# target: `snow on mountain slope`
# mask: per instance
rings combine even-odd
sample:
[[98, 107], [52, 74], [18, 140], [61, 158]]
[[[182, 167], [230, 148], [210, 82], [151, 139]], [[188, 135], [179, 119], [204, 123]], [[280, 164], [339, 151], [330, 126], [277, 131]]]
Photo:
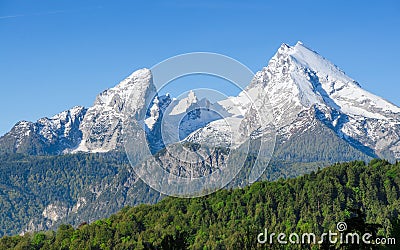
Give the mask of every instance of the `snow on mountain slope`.
[[161, 117], [162, 113], [164, 113], [165, 109], [171, 104], [172, 100], [169, 94], [167, 94], [163, 96], [157, 96], [153, 99], [152, 104], [151, 104], [145, 119], [144, 122], [146, 126], [149, 130], [153, 130], [154, 127]]
[[[295, 99], [299, 100], [303, 107], [308, 108], [312, 105], [318, 105], [324, 116], [325, 121], [329, 121], [338, 134], [352, 143], [356, 142], [372, 149], [379, 154], [389, 150], [396, 159], [400, 157], [399, 145], [400, 137], [400, 108], [377, 96], [362, 89], [358, 83], [346, 75], [343, 71], [315, 52], [307, 48], [300, 42], [293, 47], [283, 45], [267, 67], [263, 69], [264, 75], [264, 81], [271, 100], [277, 103], [284, 101], [285, 97], [279, 95], [279, 91], [274, 91], [276, 85], [281, 86], [291, 83], [295, 84], [299, 91], [297, 96], [291, 96]], [[286, 77], [287, 81], [278, 81]], [[283, 120], [290, 120], [286, 115]], [[338, 113], [334, 117], [332, 113]], [[276, 69], [282, 70], [277, 73]]]
[[76, 106], [71, 109], [64, 111], [50, 118], [41, 118], [36, 122], [40, 125], [39, 134], [45, 138], [50, 142], [57, 139], [61, 137], [68, 138], [76, 125], [78, 125], [83, 119], [84, 114], [86, 113], [86, 109], [80, 106]]
[[255, 101], [258, 97], [259, 91], [257, 88], [250, 88], [245, 91], [240, 92], [238, 96], [228, 98], [217, 102], [220, 106], [233, 116], [236, 117], [243, 117], [248, 110], [250, 104]]
[[[218, 101], [215, 105], [220, 107], [220, 111], [223, 115], [224, 119], [217, 120], [213, 121], [203, 128], [202, 128], [188, 136], [187, 140], [192, 142], [212, 144], [215, 145], [237, 147], [246, 141], [249, 137], [253, 130], [257, 129], [261, 126], [269, 124], [261, 124], [260, 115], [269, 116], [267, 115], [271, 110], [263, 112], [263, 114], [254, 113], [254, 104], [262, 100], [265, 93], [260, 86], [253, 86], [240, 93], [235, 97], [230, 97], [224, 100]], [[272, 121], [273, 117], [265, 117], [267, 121]], [[260, 104], [268, 109], [269, 105]], [[261, 107], [258, 108], [261, 112]], [[220, 144], [217, 143], [219, 139]]]
[[228, 118], [216, 120], [197, 130], [188, 135], [184, 140], [194, 143], [198, 143], [213, 146], [232, 147], [240, 145], [241, 141], [241, 137], [239, 133], [238, 134], [240, 124], [243, 118], [233, 117], [226, 117]]
[[169, 115], [176, 115], [184, 113], [189, 109], [192, 104], [197, 103], [198, 100], [194, 92], [191, 90], [189, 92], [187, 97], [176, 101], [177, 102], [169, 113]]
[[[149, 129], [154, 133], [153, 129], [155, 118], [159, 119], [159, 138], [163, 132], [162, 139], [165, 145], [178, 142], [183, 140], [191, 133], [213, 121], [222, 119], [227, 112], [222, 109], [219, 105], [213, 104], [205, 98], [198, 100], [198, 99], [194, 91], [189, 91], [186, 97], [172, 100], [167, 106], [161, 109], [161, 112], [157, 111], [162, 114], [162, 120], [160, 115], [150, 115], [145, 121]], [[154, 103], [150, 110], [160, 110]], [[150, 113], [156, 113], [151, 111], [150, 111]]]
[[[371, 148], [379, 154], [385, 154], [384, 151], [390, 151], [395, 158], [400, 157], [400, 151], [398, 150], [400, 143], [400, 108], [381, 98], [362, 89], [358, 83], [349, 77], [341, 70], [319, 54], [307, 48], [300, 42], [293, 47], [284, 46], [280, 56], [286, 59], [288, 63], [283, 63], [283, 67], [288, 67], [288, 73], [299, 88], [301, 94], [300, 99], [307, 96], [308, 104], [304, 106], [315, 105], [327, 106], [329, 109], [323, 108], [320, 110], [331, 110], [325, 113], [325, 120], [331, 119], [331, 123], [338, 135], [342, 136], [351, 143], [357, 142], [367, 147]], [[337, 112], [346, 119], [332, 119], [331, 116], [332, 110]], [[267, 84], [267, 92], [272, 92]], [[270, 97], [280, 99], [275, 96]]]
[[35, 122], [20, 121], [7, 134], [0, 138], [0, 144], [3, 151], [10, 152], [17, 152], [35, 154], [58, 154], [67, 152], [72, 148], [77, 146], [81, 140], [82, 136], [82, 133], [79, 129], [80, 124], [85, 116], [87, 109], [80, 106], [76, 106], [69, 110], [64, 111], [50, 118], [42, 118]]
[[335, 102], [339, 106], [341, 111], [347, 114], [364, 116], [370, 118], [382, 119], [391, 117], [393, 113], [400, 113], [400, 108], [379, 97], [368, 92], [361, 88], [359, 84], [344, 73], [344, 72], [317, 53], [307, 48], [299, 41], [294, 47], [287, 50], [287, 54], [291, 56], [295, 62], [305, 68], [312, 70], [315, 74], [317, 78], [312, 80], [318, 80], [324, 90]]
[[132, 110], [132, 114], [136, 112], [139, 113], [146, 112], [147, 107], [155, 93], [155, 88], [152, 83], [151, 72], [147, 69], [142, 69], [136, 71], [122, 81], [116, 86], [105, 91], [98, 95], [94, 104], [87, 112], [81, 124], [80, 128], [83, 133], [83, 137], [81, 142], [74, 152], [84, 151], [85, 152], [106, 152], [114, 149], [122, 145], [122, 130], [124, 119], [124, 108], [128, 101], [130, 102], [130, 107], [135, 107], [135, 110]]
[[[285, 44], [280, 47], [278, 51], [270, 61], [267, 67], [257, 74], [258, 82], [262, 82], [266, 86], [266, 90], [269, 94], [272, 105], [277, 111], [276, 117], [279, 121], [283, 113], [297, 114], [302, 108], [308, 108], [313, 104], [327, 105], [348, 115], [357, 115], [369, 118], [386, 119], [397, 117], [400, 112], [400, 108], [379, 97], [372, 94], [362, 89], [358, 83], [349, 77], [341, 70], [336, 66], [315, 52], [307, 48], [299, 41], [295, 46], [291, 47]], [[292, 119], [287, 120], [287, 115], [283, 116], [289, 124]]]

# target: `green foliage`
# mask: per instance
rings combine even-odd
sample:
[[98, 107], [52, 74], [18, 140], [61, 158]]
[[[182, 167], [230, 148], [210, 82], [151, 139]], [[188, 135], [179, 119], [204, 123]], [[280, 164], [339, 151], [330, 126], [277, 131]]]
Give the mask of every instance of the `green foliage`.
[[[155, 203], [160, 196], [156, 192], [151, 190], [140, 181], [135, 183], [135, 187], [119, 187], [119, 192], [116, 192], [111, 188], [121, 186], [132, 177], [131, 168], [125, 154], [114, 152], [105, 154], [72, 154], [60, 156], [29, 156], [18, 154], [0, 154], [0, 236], [20, 233], [26, 226], [32, 222], [36, 224], [45, 224], [49, 221], [43, 221], [42, 214], [45, 208], [51, 204], [71, 208], [77, 204], [79, 198], [84, 197], [88, 206], [77, 213], [70, 212], [67, 217], [61, 219], [56, 222], [79, 225], [83, 220], [80, 218], [99, 218], [111, 215], [126, 205], [133, 205], [140, 202], [149, 203]], [[121, 204], [120, 200], [130, 202], [127, 204]], [[102, 194], [95, 197], [94, 191]], [[97, 204], [106, 204], [101, 207]], [[99, 187], [97, 191], [93, 189]], [[110, 187], [109, 189], [103, 187]]]
[[[385, 161], [375, 160], [368, 165], [362, 162], [341, 163], [297, 178], [270, 182], [259, 182], [241, 189], [221, 190], [209, 196], [189, 199], [167, 198], [154, 205], [142, 205], [124, 208], [120, 212], [105, 219], [75, 228], [63, 224], [54, 232], [28, 234], [24, 236], [4, 237], [0, 239], [0, 249], [206, 249], [287, 249], [328, 249], [329, 245], [314, 246], [292, 245], [287, 248], [278, 245], [266, 246], [257, 243], [257, 235], [266, 228], [269, 232], [301, 233], [313, 231], [316, 235], [335, 229], [338, 222], [345, 221], [350, 225], [354, 225], [354, 230], [363, 232], [367, 226], [376, 225], [374, 232], [382, 236], [398, 236], [400, 222], [400, 176], [400, 164], [392, 165]], [[354, 211], [362, 216], [354, 217]], [[386, 184], [389, 179], [390, 185]]]
[[294, 136], [292, 136], [290, 140], [285, 141], [285, 143], [281, 143], [282, 138], [278, 137], [277, 149], [275, 149], [273, 158], [285, 161], [298, 163], [303, 162], [320, 162], [331, 163], [347, 161], [352, 161], [356, 159], [363, 160], [371, 160], [371, 157], [377, 157], [369, 148], [356, 148], [352, 146], [345, 140], [337, 136], [335, 132], [330, 128], [317, 122], [312, 128]]

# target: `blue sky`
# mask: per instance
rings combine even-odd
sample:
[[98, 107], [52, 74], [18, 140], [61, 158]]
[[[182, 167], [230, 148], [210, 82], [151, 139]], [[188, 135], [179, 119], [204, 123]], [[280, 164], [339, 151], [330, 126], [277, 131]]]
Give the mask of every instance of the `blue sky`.
[[299, 40], [336, 64], [368, 90], [400, 106], [400, 87], [398, 77], [400, 66], [400, 32], [400, 4], [396, 1], [215, 1], [208, 0], [162, 1], [110, 1], [94, 0], [90, 1], [50, 0], [27, 1], [13, 0], [0, 0], [0, 134], [4, 134], [19, 120], [35, 120], [44, 116], [50, 116], [76, 105], [90, 106], [99, 92], [113, 86], [136, 69], [153, 66], [159, 62], [177, 54], [199, 51], [207, 51], [225, 54], [238, 60], [254, 71], [261, 69], [283, 42], [293, 45]]

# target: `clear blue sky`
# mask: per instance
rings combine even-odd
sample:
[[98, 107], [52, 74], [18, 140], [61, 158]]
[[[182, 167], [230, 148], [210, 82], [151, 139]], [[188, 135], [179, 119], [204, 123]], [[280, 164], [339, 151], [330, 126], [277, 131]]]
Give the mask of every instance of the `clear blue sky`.
[[35, 120], [44, 116], [50, 116], [76, 105], [90, 106], [99, 92], [113, 86], [136, 69], [150, 67], [167, 58], [178, 54], [197, 51], [207, 51], [225, 54], [240, 61], [256, 71], [265, 66], [282, 42], [293, 44], [300, 40], [336, 64], [368, 90], [400, 106], [400, 88], [398, 75], [400, 71], [400, 4], [396, 1], [229, 1], [222, 0], [142, 1], [111, 1], [93, 0], [89, 1], [51, 0], [26, 1], [14, 0], [0, 0], [0, 134], [4, 134], [19, 120]]

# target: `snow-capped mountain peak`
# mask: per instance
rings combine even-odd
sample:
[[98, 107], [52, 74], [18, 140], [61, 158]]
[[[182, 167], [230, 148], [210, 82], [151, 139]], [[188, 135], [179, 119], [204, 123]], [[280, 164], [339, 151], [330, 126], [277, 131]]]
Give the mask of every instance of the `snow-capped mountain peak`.
[[[343, 71], [316, 52], [309, 49], [299, 42], [287, 52], [294, 59], [296, 63], [301, 65], [301, 68], [308, 69], [313, 72], [315, 78], [310, 80], [321, 84], [322, 90], [325, 93], [332, 99], [340, 110], [347, 114], [365, 116], [371, 118], [376, 118], [381, 119], [388, 118], [387, 113], [400, 113], [400, 109], [387, 101], [362, 89], [359, 83], [348, 76]], [[320, 86], [314, 86], [317, 88]]]
[[299, 41], [295, 46], [291, 47], [287, 50], [288, 55], [289, 55], [294, 59], [296, 63], [300, 64], [302, 67], [311, 69], [312, 71], [317, 72], [322, 75], [330, 76], [340, 80], [345, 83], [359, 85], [355, 81], [346, 75], [345, 72], [316, 52], [306, 47], [303, 43]]
[[190, 90], [187, 97], [184, 98], [180, 100], [176, 100], [178, 101], [177, 103], [172, 109], [169, 114], [170, 115], [177, 115], [187, 111], [191, 105], [198, 102], [198, 99], [194, 92], [195, 91]]
[[83, 133], [83, 137], [81, 142], [78, 147], [73, 151], [77, 152], [81, 151], [98, 152], [106, 152], [114, 149], [122, 145], [122, 125], [124, 121], [124, 109], [129, 101], [129, 107], [135, 109], [130, 111], [132, 115], [145, 113], [148, 105], [152, 100], [156, 92], [155, 87], [152, 82], [152, 76], [149, 69], [140, 69], [130, 75], [114, 87], [104, 91], [98, 95], [94, 104], [88, 111], [81, 125], [81, 129]]
[[[287, 109], [289, 113], [297, 113], [292, 110], [298, 110], [304, 108], [308, 108], [315, 104], [320, 105], [326, 105], [332, 108], [350, 115], [356, 115], [379, 119], [391, 118], [393, 113], [400, 113], [400, 109], [387, 101], [364, 90], [360, 86], [357, 82], [345, 74], [342, 70], [320, 55], [316, 52], [308, 48], [303, 43], [298, 42], [295, 46], [291, 47], [286, 44], [282, 44], [278, 51], [271, 59], [267, 67], [263, 69], [259, 77], [271, 97], [270, 99], [274, 107], [278, 107], [278, 111]], [[280, 96], [286, 100], [279, 99]]]
[[111, 107], [115, 106], [116, 102], [118, 101], [116, 96], [121, 99], [128, 99], [132, 93], [138, 93], [142, 90], [147, 88], [151, 82], [151, 73], [149, 69], [144, 68], [138, 70], [134, 72], [114, 87], [108, 89], [99, 94], [96, 99], [94, 106]]
[[[258, 82], [252, 85], [260, 84], [264, 87], [274, 108], [277, 126], [282, 128], [291, 125], [302, 111], [316, 107], [322, 113], [319, 117], [336, 129], [337, 134], [352, 143], [355, 141], [376, 151], [385, 148], [392, 152], [396, 151], [396, 158], [400, 156], [398, 146], [400, 138], [399, 133], [382, 133], [378, 131], [399, 131], [400, 125], [400, 108], [381, 98], [361, 88], [359, 84], [331, 62], [299, 42], [293, 47], [283, 44], [272, 58], [266, 68], [256, 75]], [[385, 137], [386, 143], [381, 139]]]

